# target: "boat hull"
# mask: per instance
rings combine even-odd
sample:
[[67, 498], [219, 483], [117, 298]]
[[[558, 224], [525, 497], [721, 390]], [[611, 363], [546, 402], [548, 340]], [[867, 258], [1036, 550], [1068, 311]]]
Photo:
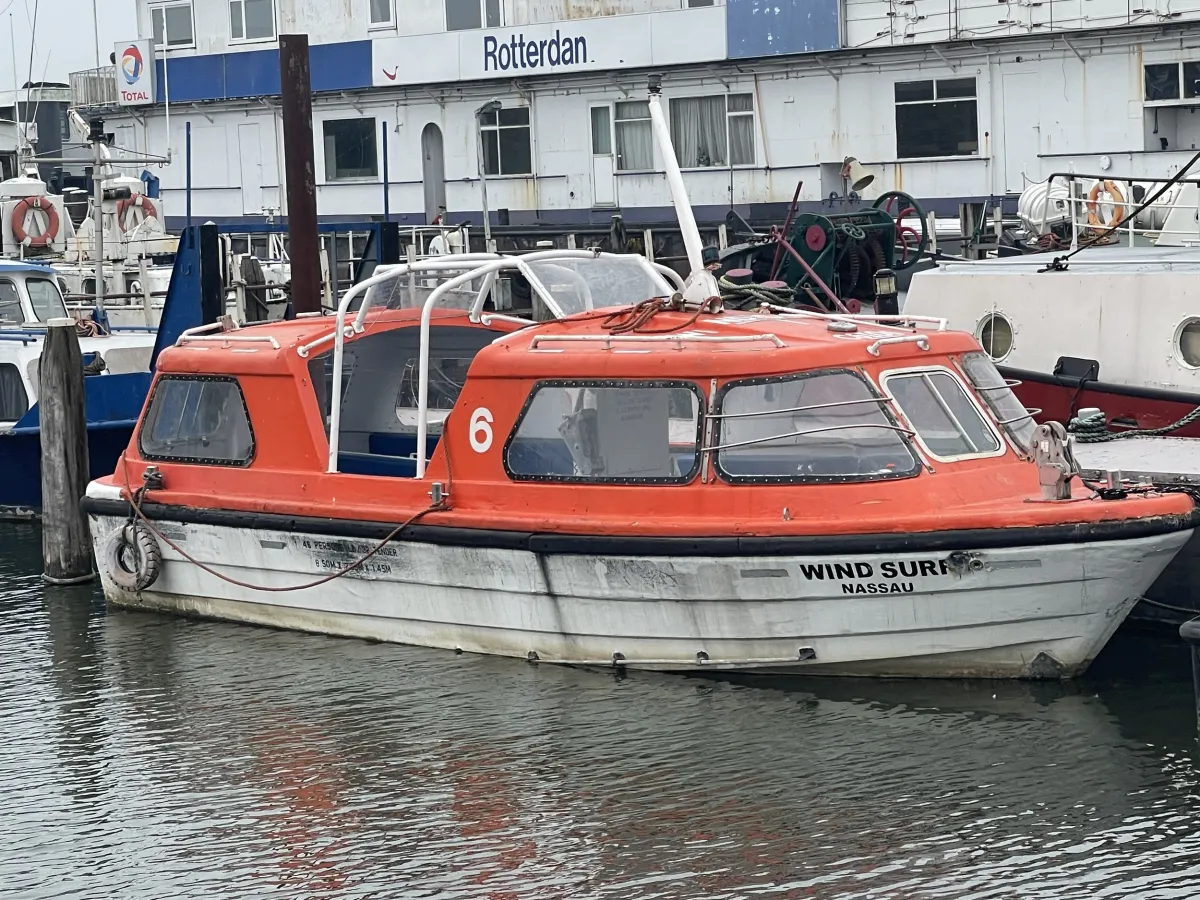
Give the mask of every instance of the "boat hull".
[[[1123, 426], [1150, 429], [1164, 427], [1175, 423], [1200, 406], [1200, 394], [1183, 391], [1138, 387], [1100, 381], [1085, 381], [1081, 384], [1079, 379], [999, 366], [1002, 375], [1022, 382], [1013, 391], [1027, 408], [1041, 411], [1037, 417], [1039, 422], [1054, 421], [1067, 422], [1081, 410], [1091, 407], [1101, 409], [1117, 431]], [[1200, 437], [1200, 420], [1183, 426], [1170, 434], [1177, 437]]]
[[[41, 487], [41, 453], [40, 432], [36, 427], [0, 435], [0, 504], [0, 520], [25, 520], [37, 518], [41, 513], [42, 506]], [[130, 419], [123, 421], [89, 424], [87, 434], [90, 478], [95, 479], [112, 473], [122, 452], [128, 447], [136, 420]]]
[[[153, 610], [311, 632], [577, 665], [613, 665], [656, 670], [753, 670], [872, 676], [1062, 678], [1084, 671], [1129, 611], [1192, 533], [1184, 530], [1119, 540], [948, 552], [868, 553], [840, 556], [644, 556], [540, 552], [496, 544], [393, 542], [355, 572], [306, 590], [269, 593], [242, 588], [212, 576], [164, 545], [161, 574], [147, 591], [132, 594], [115, 585], [101, 566], [105, 594], [111, 606]], [[191, 556], [240, 581], [276, 588], [305, 583], [343, 568], [376, 546], [368, 539], [165, 519], [154, 524]], [[126, 520], [93, 512], [91, 526], [100, 560], [110, 535]]]

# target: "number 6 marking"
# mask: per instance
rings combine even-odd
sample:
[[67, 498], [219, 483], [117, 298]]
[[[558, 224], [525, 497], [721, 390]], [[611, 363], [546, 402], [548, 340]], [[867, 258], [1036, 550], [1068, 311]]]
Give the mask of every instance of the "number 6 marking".
[[470, 442], [473, 449], [478, 453], [483, 453], [491, 448], [493, 441], [493, 432], [490, 424], [494, 421], [493, 415], [489, 409], [481, 407], [475, 410], [470, 421]]

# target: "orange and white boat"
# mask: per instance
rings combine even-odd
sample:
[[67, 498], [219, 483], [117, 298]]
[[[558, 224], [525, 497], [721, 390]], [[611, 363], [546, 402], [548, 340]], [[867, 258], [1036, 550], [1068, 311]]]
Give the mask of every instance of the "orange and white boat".
[[[1036, 426], [973, 337], [931, 321], [817, 315], [766, 306], [755, 312], [724, 312], [702, 266], [685, 282], [639, 257], [547, 250], [517, 257], [458, 255], [385, 270], [347, 294], [336, 316], [188, 333], [164, 353], [136, 432], [114, 475], [92, 483], [85, 501], [109, 604], [549, 662], [672, 670], [782, 670], [865, 675], [1067, 677], [1082, 671], [1192, 532], [1197, 512], [1187, 494], [1100, 495], [1073, 478], [1070, 451], [1055, 426]], [[532, 288], [538, 321], [484, 311], [498, 276], [519, 272]]]

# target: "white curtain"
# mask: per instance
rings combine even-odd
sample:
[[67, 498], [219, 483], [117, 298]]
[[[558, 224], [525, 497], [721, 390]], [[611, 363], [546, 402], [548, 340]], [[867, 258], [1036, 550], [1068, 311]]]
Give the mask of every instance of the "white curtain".
[[671, 134], [679, 164], [683, 168], [727, 165], [728, 161], [726, 131], [726, 101], [723, 95], [712, 97], [672, 99], [670, 103]]
[[755, 161], [753, 99], [752, 94], [732, 94], [728, 96], [730, 156], [732, 165], [753, 165]]
[[652, 127], [649, 118], [649, 104], [644, 101], [618, 102], [615, 106], [617, 169], [625, 171], [650, 170], [654, 168]]

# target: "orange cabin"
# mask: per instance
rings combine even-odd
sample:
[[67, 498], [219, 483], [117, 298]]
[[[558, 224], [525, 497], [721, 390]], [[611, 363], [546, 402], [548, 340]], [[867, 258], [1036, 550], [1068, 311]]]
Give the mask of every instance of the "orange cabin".
[[[380, 310], [366, 314], [361, 332], [345, 340], [339, 417], [329, 408], [335, 380], [330, 343], [302, 357], [302, 350], [330, 333], [332, 318], [305, 318], [187, 340], [163, 353], [146, 409], [111, 483], [136, 488], [151, 464], [165, 476], [153, 499], [160, 504], [375, 522], [399, 521], [430, 506], [431, 492], [448, 494], [449, 502], [426, 517], [422, 524], [569, 535], [752, 536], [950, 531], [1093, 522], [1131, 515], [1122, 503], [1038, 503], [1038, 471], [1027, 455], [1034, 423], [970, 335], [800, 313], [659, 311], [632, 331], [628, 310], [594, 311], [527, 327], [501, 316], [479, 319], [459, 310], [433, 310], [430, 321], [427, 468], [418, 479], [420, 310]], [[1138, 515], [1191, 512], [1192, 502], [1184, 495], [1138, 499]], [[328, 428], [338, 417], [337, 452], [331, 457]]]

